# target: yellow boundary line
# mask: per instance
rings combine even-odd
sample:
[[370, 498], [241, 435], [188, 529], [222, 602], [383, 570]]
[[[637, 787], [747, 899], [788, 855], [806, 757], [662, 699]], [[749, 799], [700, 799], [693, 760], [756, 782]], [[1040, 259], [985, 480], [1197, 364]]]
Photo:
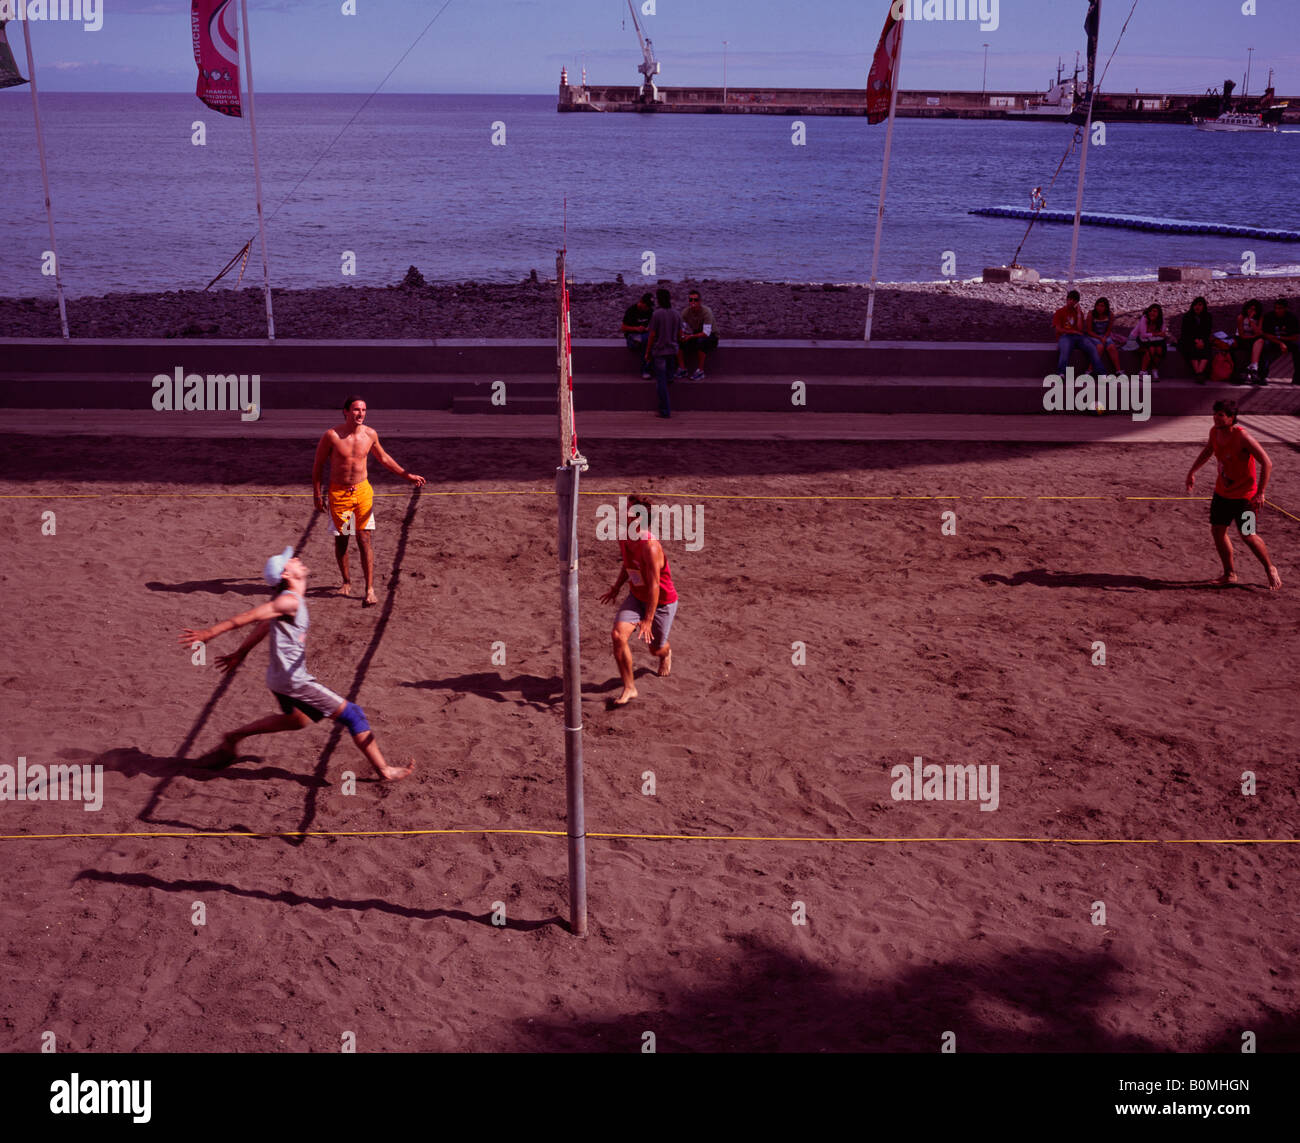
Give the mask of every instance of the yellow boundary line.
[[[1176, 501], [1209, 500], [1210, 496], [1144, 496], [983, 494], [977, 495], [950, 494], [918, 495], [841, 495], [837, 494], [787, 495], [716, 494], [692, 492], [659, 492], [654, 495], [660, 500], [700, 499], [756, 501], [871, 501], [972, 499], [995, 500], [1057, 500], [1066, 501], [1089, 500]], [[176, 493], [165, 492], [84, 494], [0, 494], [0, 499], [42, 499], [209, 498], [255, 499], [260, 498], [312, 498], [310, 493], [250, 491], [237, 493], [219, 492]], [[421, 491], [420, 496], [554, 496], [553, 490], [454, 490], [450, 491]], [[624, 492], [580, 491], [581, 496], [615, 499]], [[375, 498], [406, 498], [411, 494], [404, 493], [374, 493]], [[1269, 505], [1283, 511], [1274, 501], [1268, 500]]]
[[[897, 501], [978, 499], [983, 500], [1104, 501], [1162, 502], [1209, 501], [1209, 496], [1173, 496], [1019, 495], [764, 495], [661, 492], [654, 495], [661, 500], [693, 499], [698, 500], [782, 501]], [[215, 492], [183, 493], [152, 492], [148, 493], [68, 494], [0, 494], [0, 500], [17, 499], [57, 500], [70, 499], [171, 498], [231, 498], [244, 500], [263, 498], [310, 498], [310, 494], [294, 492], [249, 492], [234, 493]], [[456, 490], [452, 491], [421, 491], [421, 496], [554, 496], [552, 490]], [[1300, 518], [1270, 499], [1266, 499], [1264, 504], [1300, 524]], [[579, 495], [613, 499], [622, 493], [586, 491]], [[410, 493], [376, 493], [375, 498], [406, 498]]]
[[[1210, 838], [1172, 839], [1012, 837], [855, 837], [651, 834], [601, 832], [585, 833], [586, 838], [609, 840], [732, 841], [799, 843], [941, 843], [1078, 845], [1093, 844], [1116, 845], [1178, 845], [1189, 844], [1236, 845], [1300, 844], [1300, 838]], [[441, 835], [499, 835], [567, 837], [567, 831], [508, 828], [471, 828], [467, 829], [429, 829], [362, 831], [291, 831], [266, 833], [238, 831], [154, 832], [114, 832], [0, 835], [0, 841], [41, 840], [159, 838], [185, 839], [208, 838], [246, 838], [269, 839], [297, 837], [399, 837]]]

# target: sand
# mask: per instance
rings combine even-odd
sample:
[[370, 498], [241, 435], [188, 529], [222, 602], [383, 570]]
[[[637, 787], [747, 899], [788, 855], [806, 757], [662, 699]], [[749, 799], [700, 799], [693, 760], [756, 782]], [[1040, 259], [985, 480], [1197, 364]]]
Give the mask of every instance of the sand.
[[[466, 833], [390, 837], [5, 839], [0, 901], [0, 1047], [31, 1052], [48, 1029], [66, 1051], [335, 1051], [350, 1030], [360, 1051], [638, 1050], [650, 1030], [662, 1051], [934, 1051], [950, 1029], [960, 1051], [1237, 1051], [1242, 1028], [1256, 1031], [1261, 1052], [1299, 1049], [1294, 845], [1054, 844], [988, 840], [835, 842], [589, 840], [591, 933], [580, 942], [566, 932], [565, 843], [560, 837]], [[591, 441], [581, 541], [587, 824], [591, 832], [829, 838], [1294, 839], [1300, 522], [1272, 509], [1260, 524], [1289, 587], [1274, 595], [1238, 543], [1243, 588], [1217, 591], [1204, 501], [1180, 500], [1190, 446]], [[6, 498], [3, 762], [102, 764], [108, 793], [98, 814], [66, 803], [0, 803], [6, 833], [563, 829], [564, 803], [551, 441], [401, 442], [400, 462], [439, 479], [415, 498], [387, 473], [377, 475], [379, 609], [332, 597], [331, 546], [304, 484], [311, 457], [298, 442], [249, 442], [155, 441], [0, 438], [0, 490]], [[389, 758], [418, 757], [416, 776], [383, 788], [327, 726], [248, 742], [249, 760], [213, 775], [186, 766], [225, 728], [271, 712], [261, 650], [226, 684], [211, 664], [192, 662], [174, 636], [262, 601], [261, 561], [287, 542], [312, 566], [310, 667], [363, 704]], [[659, 681], [638, 652], [640, 699], [617, 713], [603, 705], [616, 683], [601, 595], [617, 570], [613, 545], [595, 539], [595, 508], [634, 487], [675, 494], [706, 509], [702, 548], [667, 544], [681, 596], [672, 678]], [[1000, 766], [1000, 807], [892, 799], [892, 767], [925, 762]], [[1273, 498], [1299, 516], [1300, 483], [1280, 445]], [[942, 511], [956, 511], [956, 535], [941, 534]], [[56, 512], [57, 534], [40, 535], [44, 511]], [[1240, 793], [1245, 770], [1257, 774], [1258, 793]]]
[[[272, 291], [277, 338], [329, 337], [347, 339], [489, 338], [550, 338], [555, 328], [555, 284], [525, 282], [518, 284], [466, 283], [405, 288], [337, 288]], [[889, 286], [878, 291], [872, 336], [878, 340], [932, 340], [1051, 341], [1050, 314], [1062, 304], [1067, 287], [1059, 282], [1032, 285], [955, 282]], [[707, 281], [667, 283], [679, 305], [685, 303], [688, 288], [699, 287], [724, 339], [862, 339], [867, 303], [865, 286]], [[192, 291], [68, 299], [71, 336], [92, 338], [165, 337], [260, 338], [266, 334], [265, 305], [261, 289], [215, 289], [209, 293]], [[1300, 278], [1236, 278], [1184, 285], [1148, 281], [1079, 283], [1085, 304], [1107, 295], [1121, 327], [1131, 329], [1147, 304], [1160, 302], [1173, 329], [1196, 295], [1207, 297], [1218, 328], [1234, 332], [1236, 317], [1246, 299], [1288, 297], [1293, 312], [1300, 312]], [[656, 281], [620, 283], [575, 283], [571, 300], [572, 335], [578, 338], [616, 338], [624, 310]], [[0, 337], [58, 337], [60, 331], [56, 304], [53, 298], [0, 298]]]

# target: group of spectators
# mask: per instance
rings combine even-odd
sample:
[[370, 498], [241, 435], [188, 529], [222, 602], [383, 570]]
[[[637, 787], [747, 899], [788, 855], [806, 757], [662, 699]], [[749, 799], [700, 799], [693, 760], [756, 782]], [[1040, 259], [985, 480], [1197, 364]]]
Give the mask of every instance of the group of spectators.
[[1084, 352], [1094, 372], [1121, 372], [1119, 352], [1132, 338], [1140, 355], [1140, 371], [1150, 373], [1154, 381], [1160, 380], [1159, 369], [1171, 344], [1176, 345], [1198, 383], [1229, 380], [1237, 384], [1265, 384], [1270, 368], [1275, 361], [1289, 352], [1293, 363], [1293, 384], [1300, 384], [1300, 320], [1289, 309], [1287, 299], [1277, 299], [1267, 317], [1259, 300], [1247, 300], [1237, 318], [1235, 336], [1225, 331], [1215, 331], [1206, 298], [1197, 296], [1182, 318], [1177, 336], [1166, 328], [1162, 306], [1154, 303], [1147, 307], [1131, 333], [1118, 328], [1107, 297], [1099, 297], [1086, 315], [1081, 308], [1079, 291], [1070, 290], [1065, 305], [1053, 314], [1053, 330], [1058, 342], [1057, 373], [1063, 373], [1076, 349]]
[[672, 416], [667, 386], [677, 379], [705, 380], [704, 369], [708, 356], [717, 350], [718, 334], [712, 310], [702, 303], [699, 290], [689, 291], [687, 307], [680, 312], [674, 308], [669, 290], [661, 287], [657, 292], [658, 309], [654, 307], [655, 296], [647, 292], [625, 312], [621, 328], [628, 347], [637, 357], [641, 365], [643, 379], [657, 379], [660, 417]]

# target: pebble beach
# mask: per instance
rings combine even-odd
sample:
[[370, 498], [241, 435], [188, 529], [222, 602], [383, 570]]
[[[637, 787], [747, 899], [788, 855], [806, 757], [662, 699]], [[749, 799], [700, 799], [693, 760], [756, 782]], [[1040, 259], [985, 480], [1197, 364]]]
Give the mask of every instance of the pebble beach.
[[[514, 284], [466, 282], [448, 284], [272, 290], [278, 339], [548, 338], [554, 334], [555, 286], [543, 278]], [[868, 291], [866, 286], [829, 283], [802, 284], [704, 279], [700, 281], [575, 283], [571, 288], [572, 335], [576, 338], [617, 338], [623, 311], [644, 292], [665, 285], [677, 303], [684, 306], [688, 288], [699, 288], [724, 340], [855, 340], [863, 337]], [[875, 340], [1051, 342], [1050, 319], [1069, 287], [1063, 282], [1016, 284], [957, 281], [887, 285], [877, 288], [873, 334]], [[266, 336], [262, 291], [246, 287], [68, 298], [67, 309], [73, 338], [184, 338], [247, 339]], [[1243, 302], [1258, 297], [1267, 305], [1283, 296], [1300, 312], [1300, 277], [1232, 277], [1197, 283], [1110, 280], [1077, 282], [1086, 308], [1099, 296], [1107, 296], [1122, 328], [1132, 328], [1145, 306], [1158, 301], [1173, 326], [1198, 294], [1208, 299], [1218, 328], [1232, 331]], [[60, 330], [53, 294], [40, 298], [0, 298], [0, 337], [58, 337]]]

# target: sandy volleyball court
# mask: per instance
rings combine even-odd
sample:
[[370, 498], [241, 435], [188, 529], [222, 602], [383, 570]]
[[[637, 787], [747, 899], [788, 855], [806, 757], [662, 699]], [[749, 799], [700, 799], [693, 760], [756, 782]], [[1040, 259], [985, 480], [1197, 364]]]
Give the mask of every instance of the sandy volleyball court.
[[[401, 463], [432, 480], [419, 495], [376, 473], [379, 608], [337, 598], [327, 525], [310, 510], [310, 447], [288, 442], [150, 441], [59, 438], [6, 437], [1, 455], [4, 618], [2, 761], [102, 765], [104, 805], [0, 801], [3, 834], [441, 831], [377, 837], [114, 837], [2, 841], [0, 1045], [32, 1052], [46, 1029], [73, 1051], [336, 1051], [345, 1030], [363, 1051], [638, 1050], [648, 1029], [664, 1050], [934, 1051], [947, 1029], [963, 1051], [1237, 1051], [1243, 1028], [1257, 1032], [1261, 1050], [1300, 1050], [1296, 845], [1220, 842], [1298, 839], [1294, 663], [1300, 660], [1300, 485], [1290, 447], [1267, 444], [1277, 467], [1262, 528], [1287, 587], [1274, 595], [1238, 540], [1242, 588], [1217, 591], [1205, 500], [1182, 498], [1193, 446], [590, 441], [581, 536], [587, 821], [592, 833], [713, 835], [761, 840], [590, 840], [590, 936], [569, 936], [563, 838], [482, 830], [563, 830], [564, 790], [552, 441], [401, 441]], [[272, 712], [262, 648], [226, 683], [211, 662], [239, 641], [226, 635], [196, 667], [174, 636], [262, 602], [261, 563], [287, 543], [312, 567], [310, 669], [363, 705], [390, 760], [417, 757], [415, 777], [385, 788], [329, 725], [247, 742], [248, 760], [215, 775], [187, 767], [226, 728]], [[665, 544], [681, 599], [671, 680], [651, 678], [652, 657], [637, 653], [639, 698], [625, 710], [604, 709], [617, 680], [600, 596], [618, 571], [615, 545], [595, 539], [596, 508], [636, 489], [704, 509], [700, 548]], [[996, 810], [968, 801], [895, 800], [893, 768], [924, 763], [999, 768]]]

